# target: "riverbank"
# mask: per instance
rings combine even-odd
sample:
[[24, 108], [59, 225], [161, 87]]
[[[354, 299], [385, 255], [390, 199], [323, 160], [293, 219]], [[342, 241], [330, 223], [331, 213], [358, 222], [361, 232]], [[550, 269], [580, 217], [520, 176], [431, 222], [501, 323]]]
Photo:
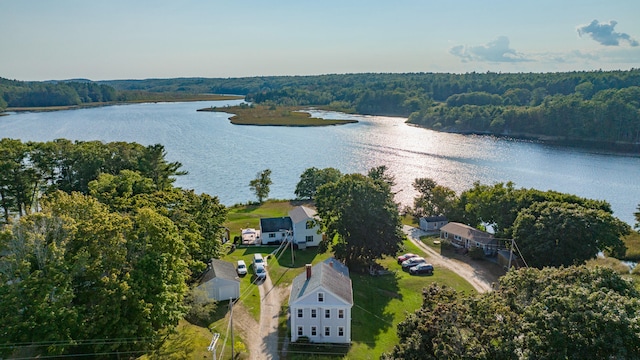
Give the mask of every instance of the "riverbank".
[[185, 102], [208, 101], [235, 100], [243, 99], [243, 96], [235, 95], [201, 94], [195, 95], [189, 94], [191, 95], [179, 96], [173, 95], [169, 97], [165, 96], [158, 96], [158, 97], [124, 101], [86, 103], [75, 105], [36, 107], [10, 107], [1, 112], [0, 116], [9, 115], [13, 112], [17, 113], [24, 112], [43, 112], [92, 108], [117, 105], [148, 103], [173, 102]]
[[243, 103], [243, 105], [228, 107], [214, 107], [198, 109], [197, 111], [208, 112], [221, 112], [235, 114], [229, 119], [232, 124], [239, 125], [270, 126], [307, 127], [323, 126], [340, 125], [359, 122], [356, 120], [347, 120], [325, 119], [312, 117], [309, 113], [303, 111], [306, 109], [302, 107], [294, 107], [253, 105], [249, 106]]

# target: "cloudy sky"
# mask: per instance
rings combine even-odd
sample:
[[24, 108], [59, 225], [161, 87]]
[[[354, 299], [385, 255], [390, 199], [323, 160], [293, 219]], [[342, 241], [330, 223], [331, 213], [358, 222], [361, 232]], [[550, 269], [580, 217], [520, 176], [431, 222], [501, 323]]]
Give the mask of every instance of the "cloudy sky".
[[105, 1], [71, 0], [0, 0], [0, 77], [22, 80], [88, 78], [93, 80], [186, 77], [226, 77], [374, 72], [543, 72], [593, 70], [626, 70], [640, 67], [640, 1], [636, 0], [521, 0], [384, 0], [261, 0], [113, 0]]

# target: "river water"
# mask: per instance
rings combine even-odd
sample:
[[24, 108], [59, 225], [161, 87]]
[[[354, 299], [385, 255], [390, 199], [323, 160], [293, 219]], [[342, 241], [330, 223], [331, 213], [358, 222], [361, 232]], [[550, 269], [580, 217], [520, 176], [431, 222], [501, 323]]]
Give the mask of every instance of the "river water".
[[335, 167], [344, 173], [365, 173], [372, 167], [386, 165], [396, 179], [396, 201], [410, 206], [416, 193], [411, 185], [415, 178], [429, 177], [459, 193], [478, 181], [484, 184], [512, 181], [518, 187], [554, 190], [609, 202], [618, 218], [633, 225], [636, 208], [640, 201], [640, 154], [623, 155], [566, 147], [546, 145], [538, 142], [490, 137], [441, 133], [405, 124], [403, 118], [350, 115], [330, 112], [314, 111], [316, 115], [331, 118], [353, 118], [360, 122], [346, 125], [308, 128], [297, 127], [240, 126], [230, 124], [227, 113], [196, 112], [200, 107], [236, 105], [242, 101], [209, 101], [203, 102], [137, 104], [52, 112], [22, 113], [0, 117], [0, 138], [8, 137], [28, 141], [47, 141], [59, 138], [75, 140], [133, 141], [146, 145], [160, 143], [164, 145], [170, 161], [180, 161], [189, 174], [178, 178], [176, 185], [217, 196], [223, 204], [230, 205], [256, 200], [249, 188], [249, 183], [260, 170], [271, 169], [273, 182], [269, 198], [292, 199], [300, 174], [307, 168]]

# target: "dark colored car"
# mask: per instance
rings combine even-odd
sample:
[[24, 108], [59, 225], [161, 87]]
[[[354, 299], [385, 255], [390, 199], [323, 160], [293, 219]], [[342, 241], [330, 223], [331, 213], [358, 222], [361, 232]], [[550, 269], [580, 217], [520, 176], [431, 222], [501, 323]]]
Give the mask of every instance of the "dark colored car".
[[402, 268], [403, 270], [407, 270], [410, 269], [410, 268], [422, 263], [426, 263], [426, 260], [422, 257], [415, 257], [411, 258], [402, 262]]
[[425, 274], [432, 275], [434, 269], [433, 265], [426, 263], [422, 263], [412, 267], [409, 269], [409, 273], [413, 275], [421, 274]]
[[398, 264], [400, 264], [406, 260], [407, 260], [414, 257], [418, 257], [418, 255], [411, 253], [407, 253], [398, 257], [397, 260]]

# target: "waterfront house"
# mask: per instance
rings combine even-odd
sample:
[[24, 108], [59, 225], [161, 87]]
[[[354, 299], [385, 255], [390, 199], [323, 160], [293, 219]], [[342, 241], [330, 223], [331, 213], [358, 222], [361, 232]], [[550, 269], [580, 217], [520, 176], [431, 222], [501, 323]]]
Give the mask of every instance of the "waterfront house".
[[286, 236], [292, 232], [293, 228], [291, 218], [287, 216], [288, 217], [268, 218], [260, 218], [260, 237], [262, 245], [275, 245], [280, 244], [285, 241]]
[[497, 241], [492, 234], [485, 232], [462, 223], [450, 222], [440, 228], [440, 238], [444, 241], [450, 242], [454, 247], [468, 249], [474, 247], [481, 248], [487, 256], [495, 255], [497, 251]]
[[297, 244], [299, 248], [304, 248], [308, 246], [318, 246], [323, 237], [319, 232], [320, 227], [316, 220], [318, 220], [316, 211], [310, 208], [303, 206], [297, 206], [288, 213], [291, 219], [293, 228], [293, 235], [294, 243]]

